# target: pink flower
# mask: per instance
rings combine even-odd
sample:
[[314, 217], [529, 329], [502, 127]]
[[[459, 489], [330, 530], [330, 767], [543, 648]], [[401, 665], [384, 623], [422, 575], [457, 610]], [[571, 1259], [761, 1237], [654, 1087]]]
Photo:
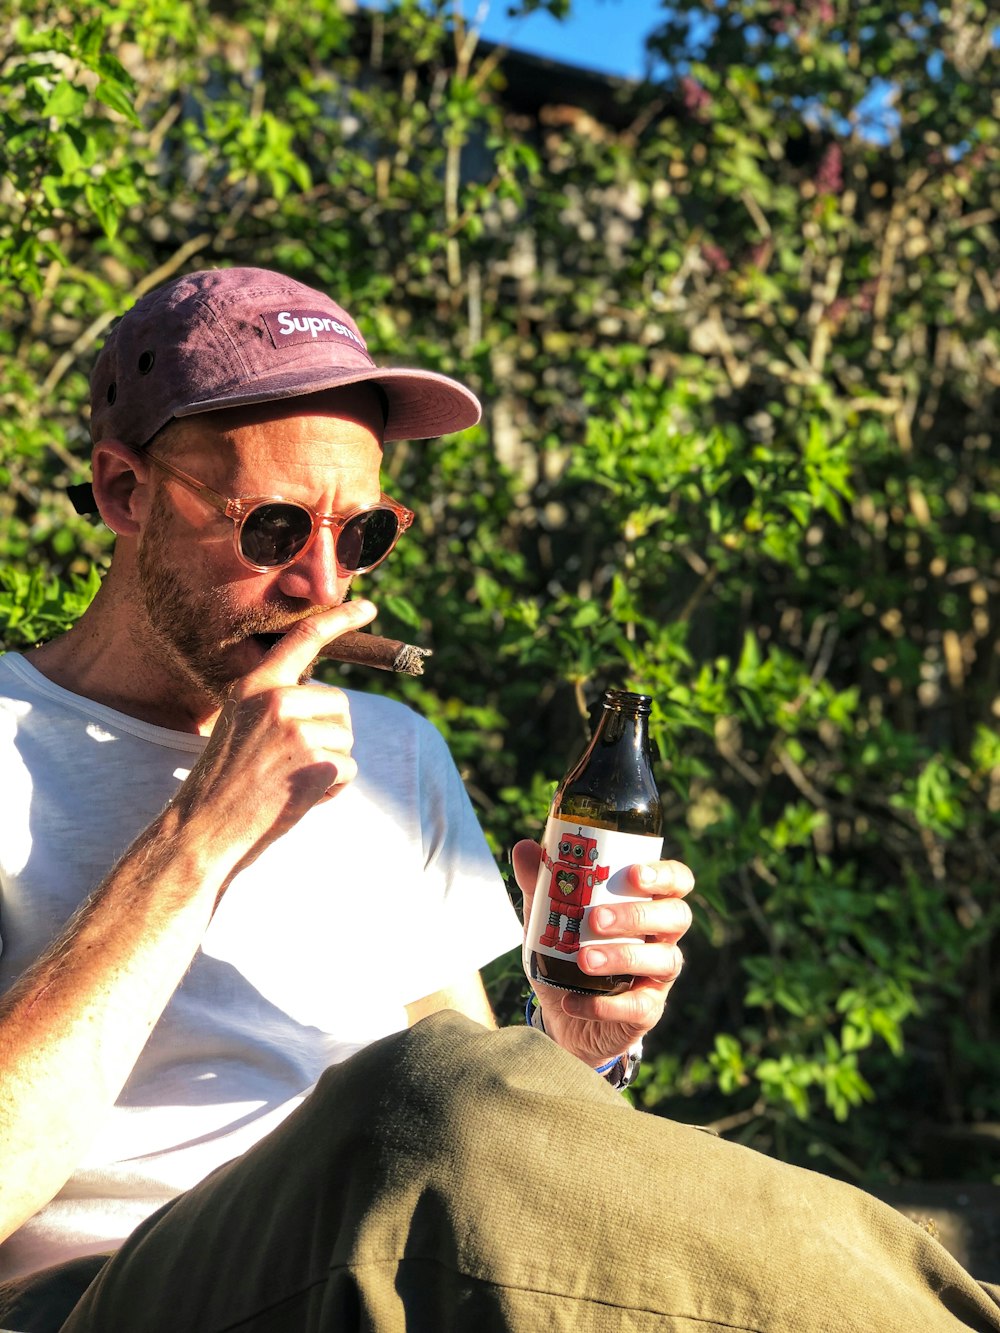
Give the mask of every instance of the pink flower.
[[722, 249], [713, 243], [707, 242], [701, 246], [701, 256], [710, 270], [714, 272], [721, 273], [728, 271], [731, 267], [730, 260]]
[[843, 188], [843, 157], [841, 147], [836, 143], [830, 143], [823, 151], [815, 177], [817, 193], [839, 195]]
[[711, 107], [712, 99], [709, 93], [696, 79], [689, 75], [684, 75], [680, 81], [680, 87], [683, 104], [689, 114], [697, 116]]

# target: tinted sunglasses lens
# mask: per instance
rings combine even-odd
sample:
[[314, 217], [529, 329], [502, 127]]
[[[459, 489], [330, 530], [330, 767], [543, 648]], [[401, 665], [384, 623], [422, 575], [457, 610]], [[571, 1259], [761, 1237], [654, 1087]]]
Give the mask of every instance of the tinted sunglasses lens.
[[391, 550], [399, 532], [399, 520], [394, 512], [387, 508], [376, 508], [354, 516], [346, 522], [338, 535], [336, 548], [338, 562], [344, 570], [353, 571], [368, 569], [379, 563]]
[[252, 510], [245, 520], [240, 533], [240, 548], [248, 563], [267, 567], [283, 565], [294, 559], [306, 544], [312, 531], [312, 518], [308, 511], [300, 506], [285, 502], [265, 503]]

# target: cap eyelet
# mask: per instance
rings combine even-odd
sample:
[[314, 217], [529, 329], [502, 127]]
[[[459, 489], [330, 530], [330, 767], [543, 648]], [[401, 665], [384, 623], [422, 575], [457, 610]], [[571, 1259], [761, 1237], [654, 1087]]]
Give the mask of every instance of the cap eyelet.
[[155, 353], [151, 350], [144, 350], [138, 359], [137, 368], [140, 375], [147, 375], [151, 370], [155, 360]]
[[116, 401], [117, 393], [116, 383], [114, 382], [109, 384], [106, 395], [107, 401], [109, 405], [113, 405]]

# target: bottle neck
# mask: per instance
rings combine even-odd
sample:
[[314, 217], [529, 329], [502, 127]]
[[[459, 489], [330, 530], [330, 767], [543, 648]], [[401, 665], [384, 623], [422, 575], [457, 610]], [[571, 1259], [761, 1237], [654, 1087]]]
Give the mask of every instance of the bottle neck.
[[632, 748], [638, 751], [648, 748], [648, 722], [645, 716], [629, 716], [621, 711], [604, 709], [598, 722], [592, 742], [592, 748], [610, 745]]
[[635, 697], [606, 697], [591, 741], [582, 757], [570, 771], [557, 791], [552, 808], [563, 810], [565, 817], [578, 818], [597, 827], [614, 828], [627, 832], [659, 833], [662, 809], [654, 777], [648, 730], [648, 700], [638, 697], [645, 707], [632, 705]]
[[648, 751], [649, 742], [648, 721], [651, 703], [650, 696], [609, 689], [605, 693], [602, 703], [602, 711], [596, 726], [591, 748], [598, 744], [631, 744], [634, 749]]

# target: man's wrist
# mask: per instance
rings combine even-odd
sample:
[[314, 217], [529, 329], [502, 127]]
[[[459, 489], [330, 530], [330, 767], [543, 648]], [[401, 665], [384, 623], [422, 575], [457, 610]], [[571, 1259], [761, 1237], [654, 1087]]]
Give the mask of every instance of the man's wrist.
[[[627, 1050], [596, 1067], [595, 1072], [599, 1074], [616, 1090], [623, 1090], [633, 1082], [642, 1056], [642, 1043], [641, 1038]], [[528, 997], [525, 1008], [525, 1024], [546, 1035], [541, 1007], [533, 990]]]
[[529, 991], [525, 1006], [525, 1025], [543, 1033], [546, 1031], [542, 1017], [541, 1008], [533, 991]]
[[619, 1056], [605, 1065], [598, 1068], [597, 1072], [616, 1090], [624, 1090], [634, 1081], [642, 1056], [642, 1044], [641, 1039]]

